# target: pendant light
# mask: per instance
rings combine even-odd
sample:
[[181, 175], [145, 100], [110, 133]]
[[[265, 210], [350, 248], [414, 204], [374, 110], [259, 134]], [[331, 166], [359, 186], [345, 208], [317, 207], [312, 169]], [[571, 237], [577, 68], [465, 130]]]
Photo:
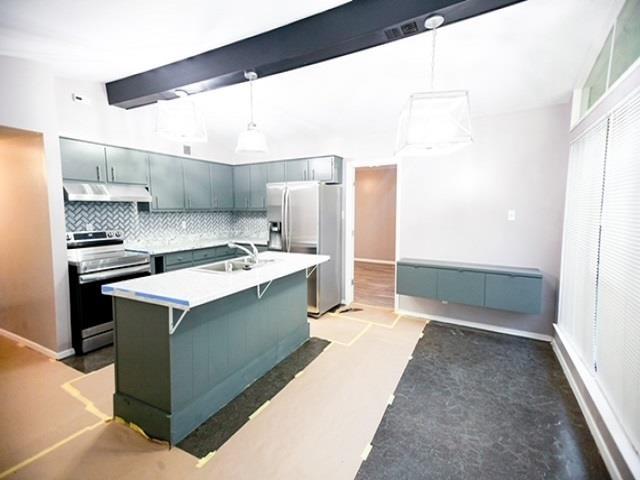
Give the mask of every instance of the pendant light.
[[417, 93], [411, 95], [401, 115], [398, 130], [396, 155], [403, 156], [423, 156], [427, 154], [446, 154], [468, 145], [472, 143], [468, 91], [463, 90], [451, 91], [438, 91], [434, 90], [435, 78], [436, 31], [444, 22], [444, 17], [436, 15], [425, 20], [425, 27], [432, 32], [431, 73], [431, 80], [430, 91]]
[[185, 90], [176, 90], [174, 93], [178, 98], [170, 100], [159, 100], [157, 103], [157, 119], [156, 132], [160, 135], [173, 141], [181, 143], [190, 143], [207, 142], [207, 132], [204, 118], [200, 110], [193, 100]]
[[255, 71], [245, 71], [245, 77], [249, 82], [250, 104], [250, 120], [246, 129], [239, 134], [236, 149], [236, 153], [253, 154], [266, 153], [268, 149], [266, 138], [263, 132], [258, 129], [254, 121], [253, 87], [253, 83], [258, 77]]

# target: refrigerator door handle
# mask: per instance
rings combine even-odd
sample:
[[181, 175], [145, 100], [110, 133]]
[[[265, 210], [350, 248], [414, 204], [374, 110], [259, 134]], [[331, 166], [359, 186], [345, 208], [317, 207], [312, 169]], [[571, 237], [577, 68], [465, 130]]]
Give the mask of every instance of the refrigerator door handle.
[[287, 240], [286, 235], [286, 194], [287, 190], [286, 185], [282, 188], [281, 203], [281, 212], [280, 216], [281, 222], [281, 230], [282, 250], [285, 251], [287, 250], [286, 244]]
[[290, 252], [291, 248], [292, 221], [291, 218], [291, 210], [290, 193], [287, 187], [286, 198], [286, 209], [287, 221], [286, 226], [287, 230], [286, 234], [287, 238], [287, 252]]

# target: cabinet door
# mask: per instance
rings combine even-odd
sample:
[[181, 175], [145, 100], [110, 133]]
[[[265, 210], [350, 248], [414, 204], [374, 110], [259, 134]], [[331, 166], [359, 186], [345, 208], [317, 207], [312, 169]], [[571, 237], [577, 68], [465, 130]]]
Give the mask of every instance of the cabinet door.
[[158, 210], [175, 210], [184, 209], [185, 203], [182, 158], [156, 154], [150, 154], [149, 159], [151, 192], [153, 196], [152, 208]]
[[108, 181], [120, 183], [139, 184], [148, 185], [148, 170], [147, 153], [141, 151], [123, 148], [107, 146], [106, 151], [107, 173]]
[[301, 160], [294, 160], [286, 161], [285, 163], [286, 181], [290, 182], [293, 181], [303, 181], [308, 180], [308, 161], [305, 159]]
[[541, 308], [542, 278], [527, 277], [523, 276], [500, 274], [486, 274], [485, 306], [491, 308], [533, 314], [540, 314]]
[[459, 270], [438, 269], [437, 278], [437, 293], [439, 299], [453, 303], [480, 306], [484, 306], [485, 280], [485, 274], [478, 272]]
[[212, 208], [212, 191], [209, 164], [205, 162], [187, 159], [183, 159], [184, 179], [186, 203], [186, 208], [191, 210], [206, 209]]
[[333, 157], [321, 157], [308, 160], [309, 166], [309, 179], [317, 181], [334, 181], [334, 161]]
[[436, 299], [437, 297], [437, 289], [436, 285], [437, 279], [437, 270], [433, 268], [409, 265], [397, 265], [397, 293], [403, 295], [413, 296]]
[[60, 143], [63, 178], [74, 180], [81, 180], [93, 182], [107, 182], [106, 170], [105, 146], [80, 141], [61, 138]]
[[267, 164], [267, 182], [270, 183], [283, 182], [286, 180], [285, 171], [285, 162], [272, 162]]
[[251, 170], [250, 174], [251, 184], [250, 207], [253, 209], [266, 209], [266, 194], [267, 172], [267, 166], [264, 164], [255, 164], [251, 166]]
[[234, 209], [244, 210], [248, 209], [250, 205], [251, 177], [250, 173], [251, 169], [251, 165], [234, 166], [233, 176], [234, 198]]
[[211, 171], [211, 176], [213, 195], [213, 207], [217, 209], [232, 209], [234, 206], [233, 171], [233, 167], [228, 165], [213, 164], [210, 165]]

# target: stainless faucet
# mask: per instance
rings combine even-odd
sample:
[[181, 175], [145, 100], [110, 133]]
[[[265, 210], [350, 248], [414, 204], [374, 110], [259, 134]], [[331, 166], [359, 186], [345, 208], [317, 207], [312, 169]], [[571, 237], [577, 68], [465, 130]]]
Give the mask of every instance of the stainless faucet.
[[229, 242], [227, 246], [231, 248], [239, 249], [247, 253], [250, 258], [254, 264], [258, 264], [258, 255], [259, 253], [257, 248], [253, 242], [248, 241], [247, 243], [251, 246], [252, 251], [241, 245], [237, 244], [233, 242]]

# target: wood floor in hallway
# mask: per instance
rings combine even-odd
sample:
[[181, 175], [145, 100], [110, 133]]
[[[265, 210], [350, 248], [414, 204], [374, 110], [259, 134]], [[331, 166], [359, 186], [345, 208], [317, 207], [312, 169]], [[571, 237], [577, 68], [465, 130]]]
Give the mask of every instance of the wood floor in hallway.
[[380, 264], [356, 261], [354, 271], [354, 298], [356, 303], [393, 308], [394, 304], [395, 276], [395, 265]]

